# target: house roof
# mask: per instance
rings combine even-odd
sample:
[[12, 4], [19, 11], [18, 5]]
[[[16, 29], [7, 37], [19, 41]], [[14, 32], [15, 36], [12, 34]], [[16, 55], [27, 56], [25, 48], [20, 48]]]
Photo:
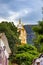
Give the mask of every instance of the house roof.
[[5, 46], [8, 53], [11, 53], [11, 51], [9, 47], [7, 38], [5, 34], [6, 33], [0, 33], [0, 39], [2, 39], [2, 41], [3, 41]]

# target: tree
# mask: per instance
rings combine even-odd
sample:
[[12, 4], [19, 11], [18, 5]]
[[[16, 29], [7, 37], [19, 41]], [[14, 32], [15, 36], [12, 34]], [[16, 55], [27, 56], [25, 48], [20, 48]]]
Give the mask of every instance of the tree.
[[19, 33], [17, 32], [17, 28], [14, 24], [13, 22], [9, 22], [9, 24], [6, 20], [6, 22], [4, 21], [0, 23], [0, 33], [3, 33], [4, 32], [7, 38], [9, 43], [9, 47], [10, 47], [12, 54], [11, 52], [12, 58], [13, 61], [13, 55], [15, 55], [17, 50], [16, 45], [17, 47], [17, 43], [19, 45], [20, 42], [19, 37]]
[[34, 30], [35, 34], [34, 44], [39, 52], [43, 52], [43, 21], [39, 21], [38, 25], [37, 25], [33, 27], [33, 32]]
[[[13, 56], [13, 60], [11, 59], [10, 61], [14, 63], [16, 62], [18, 65], [23, 65], [21, 64], [26, 65], [31, 65], [33, 59], [37, 57], [38, 57], [39, 53], [38, 53], [36, 48], [35, 47], [31, 45], [25, 44], [26, 45], [21, 45], [17, 46], [17, 51], [15, 56]], [[12, 56], [11, 57], [12, 59]]]
[[[10, 62], [9, 64], [11, 65], [11, 63], [17, 63], [19, 65], [23, 64], [27, 65], [31, 65], [32, 60], [37, 57], [39, 53], [38, 53], [36, 48], [34, 46], [26, 44], [24, 45], [20, 45], [19, 34], [17, 31], [17, 28], [13, 23], [9, 22], [10, 23], [6, 22], [2, 21], [4, 22], [0, 23], [0, 33], [3, 32], [4, 32], [8, 40], [10, 48], [12, 52], [9, 58]], [[17, 46], [17, 44], [18, 44], [18, 45]]]
[[17, 32], [17, 28], [14, 24], [13, 22], [8, 22], [10, 23], [6, 22], [2, 21], [4, 22], [0, 23], [0, 33], [3, 32], [4, 32], [8, 40], [10, 48], [11, 48], [12, 54], [14, 51], [15, 46], [14, 48], [14, 46], [19, 43], [20, 43], [19, 37], [19, 33]]

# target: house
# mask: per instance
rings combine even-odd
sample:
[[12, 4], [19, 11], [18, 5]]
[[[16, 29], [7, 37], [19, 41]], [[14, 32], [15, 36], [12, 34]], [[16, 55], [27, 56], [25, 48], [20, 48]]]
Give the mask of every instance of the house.
[[9, 55], [11, 52], [10, 47], [9, 49], [8, 41], [4, 33], [0, 33], [0, 65], [8, 65], [9, 60], [8, 62]]
[[42, 53], [39, 57], [33, 60], [32, 65], [43, 65], [43, 55]]

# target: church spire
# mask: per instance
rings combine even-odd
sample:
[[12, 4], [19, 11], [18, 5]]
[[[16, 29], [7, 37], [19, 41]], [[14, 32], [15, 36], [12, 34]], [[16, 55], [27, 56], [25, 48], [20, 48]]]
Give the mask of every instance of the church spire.
[[19, 17], [19, 22], [17, 26], [17, 28], [22, 29], [21, 17], [20, 19]]
[[21, 18], [19, 18], [19, 24], [21, 24]]

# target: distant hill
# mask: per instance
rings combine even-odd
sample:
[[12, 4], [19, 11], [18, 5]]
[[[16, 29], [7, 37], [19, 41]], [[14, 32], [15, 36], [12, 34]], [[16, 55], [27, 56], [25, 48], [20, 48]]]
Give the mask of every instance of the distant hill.
[[33, 41], [32, 41], [35, 36], [34, 33], [33, 29], [32, 31], [33, 26], [37, 26], [35, 25], [24, 25], [24, 27], [27, 33], [27, 43], [33, 44]]

